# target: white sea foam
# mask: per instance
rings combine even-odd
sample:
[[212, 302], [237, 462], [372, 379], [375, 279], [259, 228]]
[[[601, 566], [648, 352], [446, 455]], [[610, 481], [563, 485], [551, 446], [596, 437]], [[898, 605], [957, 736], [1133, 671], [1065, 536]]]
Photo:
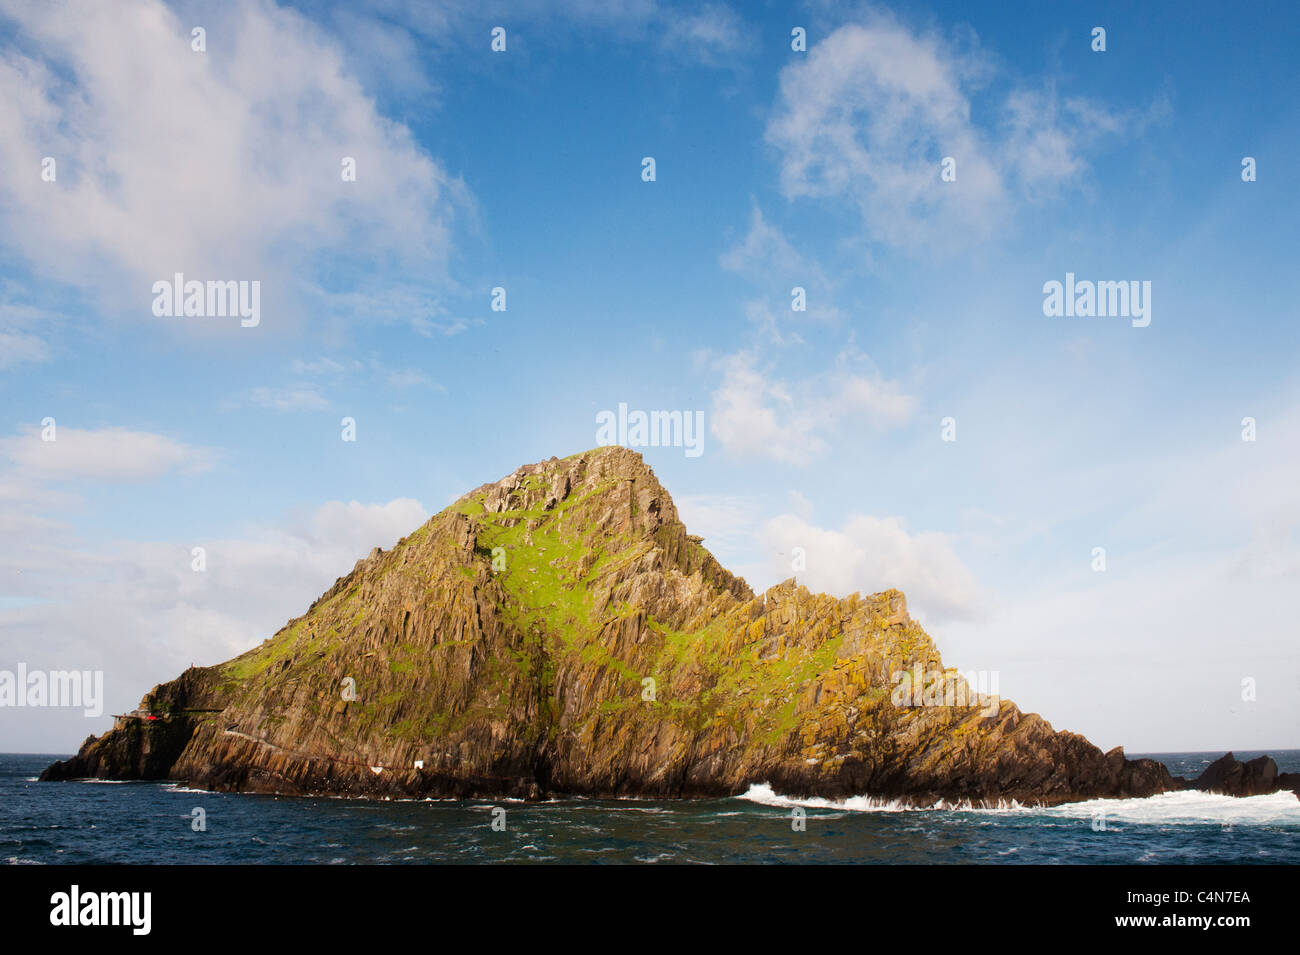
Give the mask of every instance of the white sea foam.
[[1144, 798], [1114, 799], [1100, 799], [1068, 804], [1040, 811], [1072, 818], [1089, 817], [1104, 813], [1108, 821], [1170, 825], [1210, 823], [1236, 825], [1300, 825], [1300, 800], [1288, 790], [1262, 796], [1238, 797], [1194, 791], [1181, 791], [1161, 794]]
[[796, 807], [867, 812], [901, 812], [913, 807], [904, 806], [899, 800], [891, 800], [868, 796], [853, 796], [839, 802], [818, 797], [808, 798], [798, 798], [783, 796], [776, 793], [768, 783], [752, 784], [746, 793], [739, 797], [760, 804], [782, 808], [791, 808]]
[[1239, 797], [1191, 791], [1166, 793], [1144, 798], [1096, 799], [1050, 807], [1023, 806], [1014, 800], [991, 807], [944, 803], [926, 807], [905, 805], [900, 800], [866, 796], [855, 796], [838, 801], [821, 798], [794, 798], [777, 794], [769, 784], [752, 784], [740, 798], [763, 805], [784, 808], [798, 807], [863, 812], [950, 811], [998, 814], [1034, 814], [1067, 819], [1090, 818], [1103, 813], [1108, 821], [1143, 824], [1300, 825], [1300, 801], [1295, 794], [1285, 791], [1263, 796]]

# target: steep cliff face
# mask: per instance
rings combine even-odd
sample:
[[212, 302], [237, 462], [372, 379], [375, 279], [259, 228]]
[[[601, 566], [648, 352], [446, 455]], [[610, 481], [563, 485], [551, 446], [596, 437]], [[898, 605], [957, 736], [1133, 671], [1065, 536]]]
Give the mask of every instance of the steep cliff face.
[[[760, 781], [791, 795], [904, 797], [914, 802], [1019, 800], [1051, 803], [1095, 796], [1147, 795], [1177, 786], [1160, 764], [1102, 751], [1007, 702], [978, 696], [943, 665], [934, 643], [909, 616], [899, 591], [837, 599], [787, 582], [759, 596], [720, 565], [680, 522], [672, 500], [636, 452], [612, 446], [531, 465], [466, 495], [386, 552], [376, 550], [273, 638], [223, 665], [194, 669], [150, 692], [142, 705], [159, 719], [126, 721], [42, 777], [174, 778], [209, 788], [294, 793], [539, 797], [552, 794], [695, 796], [735, 794]], [[914, 701], [952, 705], [905, 705], [893, 675], [919, 673]]]

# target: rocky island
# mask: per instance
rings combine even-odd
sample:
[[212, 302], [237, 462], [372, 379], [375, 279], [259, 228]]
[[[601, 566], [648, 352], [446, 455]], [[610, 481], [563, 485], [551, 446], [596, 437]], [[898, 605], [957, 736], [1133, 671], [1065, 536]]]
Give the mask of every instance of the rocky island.
[[[1063, 802], [1098, 797], [1147, 796], [1191, 785], [1244, 795], [1296, 786], [1269, 761], [1240, 764], [1229, 754], [1195, 784], [1172, 777], [1161, 763], [1102, 750], [1005, 700], [978, 695], [943, 664], [933, 641], [909, 615], [902, 592], [835, 598], [787, 581], [759, 595], [721, 566], [680, 521], [673, 501], [637, 452], [615, 445], [527, 466], [465, 495], [387, 551], [375, 550], [296, 618], [261, 645], [221, 665], [193, 668], [147, 693], [139, 709], [40, 778], [171, 779], [214, 790], [387, 797], [726, 796], [765, 782], [782, 794], [831, 798], [866, 795], [918, 805]], [[897, 701], [899, 673], [942, 673], [948, 699]]]

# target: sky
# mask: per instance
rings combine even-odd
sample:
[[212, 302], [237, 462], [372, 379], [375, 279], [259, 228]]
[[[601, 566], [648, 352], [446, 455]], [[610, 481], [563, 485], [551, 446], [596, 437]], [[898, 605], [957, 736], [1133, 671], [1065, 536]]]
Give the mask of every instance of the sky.
[[[461, 494], [526, 464], [595, 447], [601, 412], [678, 411], [704, 422], [699, 443], [638, 444], [694, 534], [758, 591], [787, 579], [840, 596], [899, 587], [951, 667], [996, 673], [1001, 694], [1053, 724], [1130, 752], [1300, 748], [1300, 672], [1295, 605], [1300, 569], [1299, 101], [1294, 60], [1300, 13], [1293, 3], [1150, 3], [670, 4], [657, 0], [320, 3], [0, 0], [0, 669], [103, 671], [104, 710], [0, 706], [0, 751], [68, 753], [185, 666], [218, 664], [270, 636], [376, 546], [388, 547]], [[258, 283], [257, 314], [164, 314], [156, 287], [184, 281]], [[1136, 282], [1146, 315], [1047, 315], [1049, 282]]]

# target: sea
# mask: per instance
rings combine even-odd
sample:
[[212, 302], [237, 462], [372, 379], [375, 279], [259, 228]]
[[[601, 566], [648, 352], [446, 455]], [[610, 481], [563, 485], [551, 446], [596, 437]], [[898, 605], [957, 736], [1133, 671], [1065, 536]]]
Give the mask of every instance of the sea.
[[[1300, 864], [1300, 799], [1290, 792], [1242, 798], [1183, 791], [1138, 799], [1095, 800], [1051, 808], [1028, 807], [911, 809], [861, 796], [840, 802], [787, 799], [759, 781], [740, 797], [707, 800], [563, 799], [538, 803], [480, 800], [377, 800], [212, 793], [169, 782], [36, 782], [40, 771], [62, 755], [0, 754], [0, 859], [11, 864], [292, 864], [328, 865], [448, 863], [763, 864], [1286, 864]], [[1173, 774], [1193, 778], [1222, 753], [1141, 754], [1162, 761]], [[1270, 752], [1283, 772], [1300, 772], [1300, 749]], [[1243, 761], [1261, 753], [1236, 752]]]

